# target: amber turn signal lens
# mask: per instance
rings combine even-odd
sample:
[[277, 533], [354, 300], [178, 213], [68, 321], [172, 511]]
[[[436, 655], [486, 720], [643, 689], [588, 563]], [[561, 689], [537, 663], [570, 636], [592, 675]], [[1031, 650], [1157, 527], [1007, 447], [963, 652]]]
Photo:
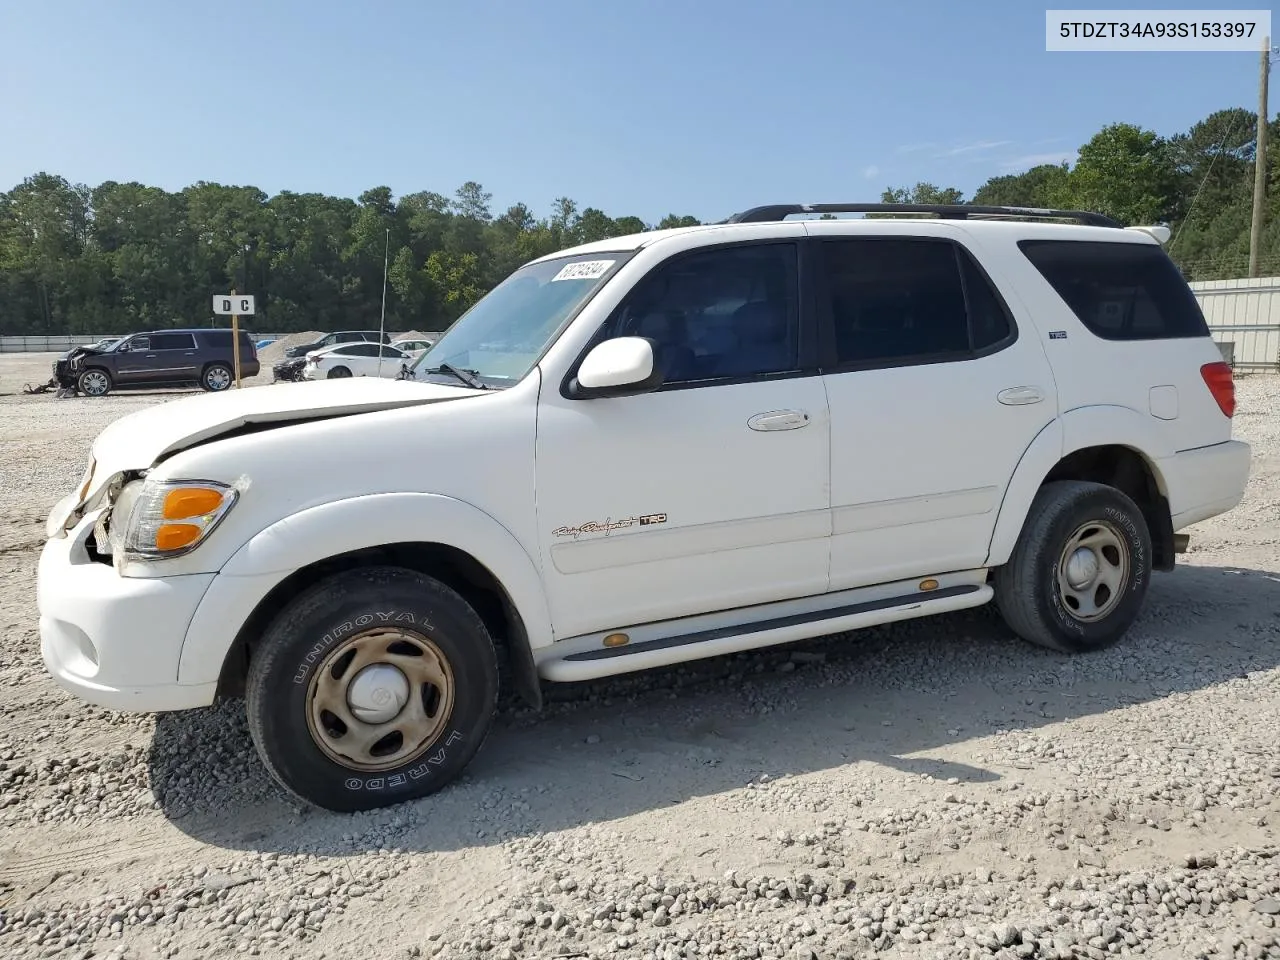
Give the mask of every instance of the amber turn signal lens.
[[157, 550], [169, 551], [183, 548], [195, 542], [201, 534], [201, 527], [191, 524], [164, 524], [157, 529], [155, 537], [155, 546]]
[[163, 507], [163, 517], [167, 520], [178, 520], [201, 516], [216, 511], [222, 503], [223, 497], [221, 492], [206, 488], [193, 487], [174, 489], [166, 495]]

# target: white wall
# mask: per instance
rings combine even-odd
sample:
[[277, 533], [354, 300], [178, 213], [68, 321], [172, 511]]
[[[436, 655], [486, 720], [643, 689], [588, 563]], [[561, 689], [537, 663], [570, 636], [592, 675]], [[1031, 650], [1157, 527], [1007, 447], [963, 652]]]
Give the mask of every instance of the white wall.
[[1190, 284], [1202, 308], [1215, 340], [1221, 343], [1230, 342], [1234, 344], [1234, 364], [1237, 370], [1280, 371], [1280, 277], [1268, 277], [1196, 282]]

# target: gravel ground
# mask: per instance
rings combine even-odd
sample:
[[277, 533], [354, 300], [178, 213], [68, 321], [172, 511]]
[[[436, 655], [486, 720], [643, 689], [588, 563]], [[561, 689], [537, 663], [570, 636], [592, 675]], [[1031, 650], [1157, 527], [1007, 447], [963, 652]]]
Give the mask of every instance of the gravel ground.
[[98, 401], [9, 396], [24, 379], [20, 362], [0, 357], [0, 957], [48, 957], [545, 958], [965, 958], [1280, 957], [1280, 756], [1280, 377], [1242, 378], [1236, 432], [1255, 446], [1247, 500], [1232, 514], [1199, 525], [1177, 571], [1155, 577], [1144, 616], [1122, 646], [1084, 658], [1063, 658], [1013, 640], [988, 608], [612, 681], [551, 689], [552, 703], [541, 716], [505, 702], [489, 742], [457, 785], [419, 804], [347, 817], [296, 807], [266, 779], [249, 744], [240, 704], [153, 719], [88, 708], [57, 691], [40, 666], [34, 602], [35, 565], [47, 508], [80, 474], [91, 438], [113, 418], [170, 395], [114, 395]]

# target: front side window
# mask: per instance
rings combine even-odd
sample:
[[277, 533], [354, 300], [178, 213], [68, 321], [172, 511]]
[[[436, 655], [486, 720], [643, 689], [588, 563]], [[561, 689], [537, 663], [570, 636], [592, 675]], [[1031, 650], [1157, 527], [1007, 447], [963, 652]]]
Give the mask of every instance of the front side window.
[[648, 337], [655, 343], [655, 358], [666, 384], [760, 376], [791, 371], [798, 368], [799, 322], [797, 287], [797, 246], [789, 242], [718, 248], [680, 256], [657, 267], [639, 283], [608, 321], [599, 339], [624, 336]]
[[151, 349], [150, 344], [150, 338], [146, 336], [140, 336], [124, 342], [121, 346], [129, 352], [147, 351]]
[[508, 387], [525, 378], [565, 325], [614, 274], [630, 256], [630, 252], [605, 252], [564, 257], [527, 265], [516, 270], [459, 318], [412, 366], [409, 378], [458, 385], [458, 378], [447, 371], [455, 370], [487, 387]]

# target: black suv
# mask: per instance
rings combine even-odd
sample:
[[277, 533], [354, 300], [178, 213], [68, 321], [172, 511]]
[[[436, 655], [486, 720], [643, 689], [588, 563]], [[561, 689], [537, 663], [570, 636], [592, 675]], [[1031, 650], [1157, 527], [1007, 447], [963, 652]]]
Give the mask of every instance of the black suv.
[[[80, 347], [54, 363], [54, 376], [64, 388], [73, 388], [90, 398], [104, 396], [114, 388], [173, 386], [196, 384], [208, 391], [223, 391], [235, 382], [232, 334], [229, 329], [177, 329], [135, 334], [105, 346]], [[243, 329], [240, 333], [240, 377], [245, 378], [256, 376], [260, 368], [253, 337]]]

